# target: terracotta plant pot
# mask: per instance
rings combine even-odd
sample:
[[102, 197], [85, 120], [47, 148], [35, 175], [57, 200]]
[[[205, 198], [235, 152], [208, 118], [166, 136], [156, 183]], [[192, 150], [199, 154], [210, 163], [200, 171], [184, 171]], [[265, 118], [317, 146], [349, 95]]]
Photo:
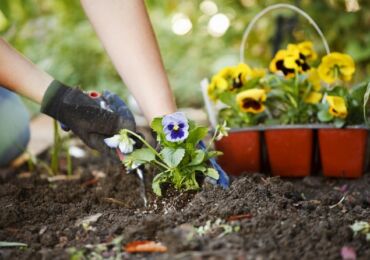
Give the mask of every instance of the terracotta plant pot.
[[367, 129], [360, 129], [349, 128], [345, 129], [318, 129], [321, 162], [324, 176], [333, 177], [357, 178], [363, 175], [365, 164], [365, 159], [367, 143], [368, 131]]
[[272, 174], [276, 176], [291, 177], [302, 177], [307, 176], [311, 173], [313, 153], [313, 129], [303, 128], [285, 128], [281, 129], [265, 129], [265, 140], [266, 142], [268, 159], [270, 164]]
[[218, 157], [218, 161], [223, 168], [228, 173], [232, 175], [240, 175], [241, 173], [245, 173], [260, 172], [261, 168], [261, 153], [260, 136], [260, 132], [257, 130], [250, 131], [249, 129], [244, 131], [239, 131], [229, 132], [229, 136], [223, 138], [215, 143], [216, 149], [224, 153], [222, 156]]

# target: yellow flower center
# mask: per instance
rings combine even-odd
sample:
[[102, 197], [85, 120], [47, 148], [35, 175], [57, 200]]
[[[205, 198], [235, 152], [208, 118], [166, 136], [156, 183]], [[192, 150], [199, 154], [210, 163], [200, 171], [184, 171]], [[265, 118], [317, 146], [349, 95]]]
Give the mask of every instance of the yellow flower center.
[[177, 131], [178, 129], [179, 131], [179, 127], [176, 123], [173, 128], [173, 130]]

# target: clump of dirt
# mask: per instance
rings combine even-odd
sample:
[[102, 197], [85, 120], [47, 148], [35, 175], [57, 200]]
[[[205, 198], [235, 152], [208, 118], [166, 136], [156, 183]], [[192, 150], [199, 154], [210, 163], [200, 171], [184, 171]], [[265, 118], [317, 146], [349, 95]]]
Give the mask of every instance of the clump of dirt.
[[[168, 253], [147, 255], [122, 253], [122, 257], [127, 258], [155, 257], [159, 259], [190, 258], [204, 258], [223, 259], [227, 256], [244, 259], [340, 259], [340, 249], [344, 246], [349, 246], [355, 249], [359, 258], [370, 258], [370, 242], [366, 241], [364, 236], [354, 236], [349, 226], [357, 220], [369, 221], [370, 213], [370, 177], [369, 173], [359, 180], [342, 180], [328, 179], [318, 176], [313, 176], [302, 179], [282, 179], [261, 174], [251, 174], [234, 179], [229, 189], [225, 190], [206, 184], [201, 192], [179, 192], [169, 189], [164, 197], [158, 198], [150, 191], [151, 172], [146, 179], [148, 207], [144, 207], [143, 201], [140, 195], [140, 180], [134, 175], [125, 173], [121, 165], [113, 163], [105, 158], [90, 156], [86, 159], [74, 160], [75, 173], [81, 177], [72, 180], [50, 181], [45, 178], [45, 170], [39, 169], [26, 175], [23, 170], [9, 175], [9, 169], [6, 178], [0, 178], [0, 241], [9, 241], [27, 243], [27, 248], [0, 248], [0, 259], [69, 259], [68, 249], [74, 247], [78, 249], [91, 250], [89, 246], [112, 241], [116, 237], [122, 237], [122, 245], [137, 240], [153, 240], [162, 242], [168, 249]], [[76, 224], [82, 219], [99, 213], [103, 214], [97, 220], [85, 225]], [[206, 230], [207, 223], [221, 223], [217, 228], [202, 233], [198, 230]], [[232, 217], [240, 220], [227, 221]]]

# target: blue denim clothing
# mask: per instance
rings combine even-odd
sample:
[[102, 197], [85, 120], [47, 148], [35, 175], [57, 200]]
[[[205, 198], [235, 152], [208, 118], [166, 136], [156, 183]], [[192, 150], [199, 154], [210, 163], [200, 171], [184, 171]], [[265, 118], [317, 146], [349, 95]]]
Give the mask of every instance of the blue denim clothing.
[[0, 87], [0, 167], [5, 166], [22, 153], [26, 150], [27, 145], [29, 141], [30, 136], [29, 121], [30, 123], [29, 113], [19, 97], [15, 94], [4, 88]]

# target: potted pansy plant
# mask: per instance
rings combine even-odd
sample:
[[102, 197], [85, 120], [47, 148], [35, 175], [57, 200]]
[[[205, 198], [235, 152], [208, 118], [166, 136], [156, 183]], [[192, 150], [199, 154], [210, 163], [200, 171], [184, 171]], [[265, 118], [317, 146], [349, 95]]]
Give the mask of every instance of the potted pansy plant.
[[323, 57], [318, 69], [319, 77], [327, 86], [324, 92], [324, 97], [322, 101], [318, 106], [319, 110], [317, 116], [320, 122], [333, 125], [329, 128], [319, 128], [318, 135], [323, 174], [330, 177], [340, 177], [355, 178], [362, 175], [365, 167], [365, 159], [367, 143], [368, 129], [365, 125], [367, 108], [366, 104], [369, 94], [369, 87], [365, 82], [352, 87], [349, 84], [355, 72], [355, 63], [350, 55], [334, 52]]
[[244, 171], [259, 171], [261, 163], [261, 150], [260, 133], [263, 132], [269, 164], [274, 175], [293, 177], [301, 177], [309, 175], [312, 171], [315, 140], [314, 135], [318, 129], [320, 153], [324, 174], [328, 176], [347, 177], [357, 177], [363, 172], [367, 133], [367, 129], [364, 125], [366, 118], [366, 103], [369, 93], [366, 83], [360, 84], [352, 88], [347, 84], [352, 78], [355, 69], [353, 60], [349, 55], [338, 53], [329, 53], [320, 60], [314, 49], [312, 42], [306, 41], [296, 44], [288, 44], [286, 49], [279, 50], [270, 62], [268, 74], [262, 69], [254, 69], [243, 63], [233, 67], [226, 67], [213, 76], [207, 87], [207, 92], [209, 99], [218, 104], [218, 121], [225, 121], [232, 129], [228, 137], [216, 142], [216, 147], [225, 153], [219, 160], [226, 169], [235, 175]]
[[[225, 121], [232, 128], [228, 137], [216, 142], [217, 148], [225, 153], [220, 161], [231, 173], [236, 174], [246, 171], [259, 171], [261, 164], [261, 151], [263, 151], [263, 161], [267, 158], [273, 175], [292, 177], [301, 177], [309, 175], [312, 171], [314, 162], [318, 163], [317, 144], [319, 148], [323, 172], [326, 176], [345, 177], [359, 177], [364, 169], [368, 130], [366, 124], [367, 101], [370, 94], [370, 84], [363, 83], [352, 87], [349, 84], [355, 71], [353, 59], [348, 55], [335, 52], [331, 53], [321, 30], [309, 15], [295, 6], [287, 4], [276, 4], [265, 8], [254, 17], [244, 32], [240, 49], [240, 59], [242, 63], [236, 66], [224, 68], [212, 77], [210, 83], [202, 80], [202, 91], [207, 111], [212, 125]], [[288, 45], [274, 54], [267, 70], [255, 69], [244, 63], [245, 47], [252, 28], [261, 17], [271, 11], [279, 9], [289, 9], [295, 11], [309, 21], [319, 35], [327, 55], [321, 58], [316, 52], [312, 43], [308, 41]], [[319, 143], [315, 143], [316, 132]], [[260, 133], [263, 138], [260, 142]]]
[[[226, 174], [214, 160], [221, 152], [211, 150], [211, 145], [216, 138], [219, 139], [227, 135], [228, 128], [224, 125], [219, 125], [216, 129], [207, 147], [202, 140], [208, 135], [208, 128], [201, 126], [190, 120], [181, 111], [161, 117], [156, 118], [151, 122], [151, 127], [157, 137], [158, 146], [157, 150], [148, 143], [138, 134], [126, 129], [121, 130], [120, 133], [112, 137], [105, 139], [105, 143], [112, 148], [119, 149], [120, 154], [125, 154], [121, 158], [128, 171], [135, 169], [145, 164], [150, 166], [157, 171], [152, 183], [153, 192], [161, 197], [162, 193], [162, 184], [168, 183], [178, 190], [198, 190], [202, 181], [207, 178], [211, 182], [225, 188], [229, 186], [229, 180]], [[138, 149], [134, 149], [135, 139], [143, 144], [142, 148]]]
[[258, 172], [261, 168], [261, 153], [260, 134], [259, 129], [255, 127], [264, 121], [266, 117], [265, 104], [267, 96], [267, 91], [261, 81], [266, 71], [262, 69], [252, 68], [246, 64], [242, 63], [241, 64], [224, 68], [214, 75], [206, 88], [209, 99], [220, 107], [218, 114], [218, 122], [225, 122], [231, 129], [228, 136], [220, 140], [216, 140], [215, 147], [224, 153], [219, 159], [221, 165], [231, 174], [237, 175], [243, 172]]
[[312, 127], [308, 127], [308, 124], [312, 124], [316, 122], [317, 104], [322, 99], [321, 86], [317, 71], [314, 65], [317, 60], [317, 55], [311, 42], [306, 41], [298, 44], [288, 44], [287, 48], [278, 51], [275, 55], [270, 63], [269, 68], [271, 73], [266, 78], [267, 85], [271, 88], [268, 96], [269, 102], [268, 107], [271, 117], [266, 120], [266, 125], [275, 125], [272, 127], [267, 127], [264, 133], [271, 170], [274, 175], [294, 177], [301, 177], [309, 175], [312, 169], [313, 147], [313, 139], [314, 131]]

